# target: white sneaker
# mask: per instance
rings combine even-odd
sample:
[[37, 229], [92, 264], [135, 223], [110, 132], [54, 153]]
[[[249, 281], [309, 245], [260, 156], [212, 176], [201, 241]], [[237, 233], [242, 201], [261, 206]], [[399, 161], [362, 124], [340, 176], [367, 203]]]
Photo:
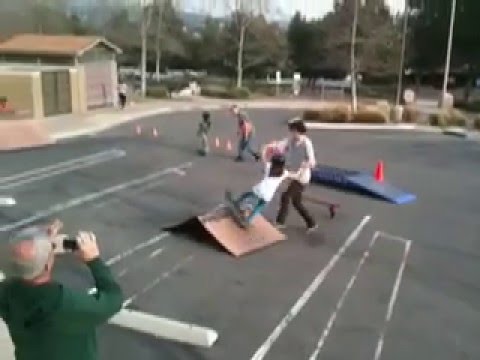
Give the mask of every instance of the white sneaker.
[[320, 225], [316, 224], [311, 227], [307, 228], [306, 233], [309, 234], [310, 234], [319, 228], [319, 226]]
[[280, 230], [281, 229], [285, 229], [286, 227], [286, 225], [281, 223], [277, 223], [276, 222], [275, 227]]
[[0, 206], [11, 206], [16, 205], [16, 200], [14, 198], [10, 197], [0, 197]]

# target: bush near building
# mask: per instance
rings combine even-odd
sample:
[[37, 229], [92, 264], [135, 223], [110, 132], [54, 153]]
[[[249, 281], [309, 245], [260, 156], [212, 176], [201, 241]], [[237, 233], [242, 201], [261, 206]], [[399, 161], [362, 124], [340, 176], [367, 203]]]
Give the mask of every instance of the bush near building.
[[383, 109], [363, 108], [362, 107], [354, 114], [352, 114], [348, 106], [335, 106], [337, 107], [315, 110], [306, 110], [303, 114], [303, 120], [309, 122], [332, 123], [346, 123], [375, 124], [388, 123], [388, 116], [384, 113]]
[[429, 123], [431, 126], [444, 127], [451, 127], [449, 126], [458, 127], [465, 127], [467, 123], [467, 119], [464, 114], [460, 111], [455, 109], [447, 110], [438, 112], [440, 113], [430, 115], [429, 119]]

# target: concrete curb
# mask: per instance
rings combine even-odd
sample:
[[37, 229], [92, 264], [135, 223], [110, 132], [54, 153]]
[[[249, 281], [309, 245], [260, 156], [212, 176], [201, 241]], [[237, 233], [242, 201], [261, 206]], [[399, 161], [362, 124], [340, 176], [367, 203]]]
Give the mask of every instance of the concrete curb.
[[433, 133], [441, 134], [443, 130], [428, 126], [422, 126], [410, 124], [398, 124], [384, 125], [362, 124], [339, 124], [319, 123], [315, 123], [307, 122], [306, 125], [308, 129], [315, 130], [332, 130], [355, 131], [400, 131], [407, 132], [411, 131]]
[[55, 133], [50, 136], [52, 140], [57, 141], [65, 140], [82, 136], [88, 136], [95, 135], [102, 132], [125, 124], [139, 119], [154, 116], [173, 113], [193, 111], [197, 110], [201, 111], [206, 110], [218, 110], [226, 106], [216, 105], [186, 105], [178, 108], [166, 107], [155, 109], [146, 110], [135, 114], [126, 114], [119, 117], [114, 122], [95, 125], [80, 129], [70, 131]]

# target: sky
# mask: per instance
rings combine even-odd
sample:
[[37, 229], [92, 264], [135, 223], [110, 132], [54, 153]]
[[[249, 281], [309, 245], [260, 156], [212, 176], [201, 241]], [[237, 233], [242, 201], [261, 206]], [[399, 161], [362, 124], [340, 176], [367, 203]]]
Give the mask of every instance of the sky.
[[[298, 10], [303, 13], [306, 13], [312, 17], [321, 17], [333, 9], [333, 4], [334, 0], [271, 0], [273, 1], [282, 2], [284, 7], [288, 10], [289, 15]], [[387, 5], [391, 8], [393, 13], [402, 12], [404, 11], [405, 4], [405, 0], [386, 0]], [[288, 8], [288, 4], [290, 4], [290, 9]], [[293, 3], [296, 6], [292, 6]]]
[[[323, 17], [325, 14], [333, 9], [333, 4], [334, 0], [271, 0], [271, 16], [275, 18], [290, 18], [297, 10], [305, 14], [309, 17], [315, 17], [313, 18]], [[211, 3], [214, 10], [210, 12], [218, 15], [225, 10], [225, 5], [226, 0], [179, 0], [183, 3], [183, 7], [194, 11], [205, 10], [205, 4]], [[405, 4], [405, 0], [385, 0], [394, 13], [403, 12]]]

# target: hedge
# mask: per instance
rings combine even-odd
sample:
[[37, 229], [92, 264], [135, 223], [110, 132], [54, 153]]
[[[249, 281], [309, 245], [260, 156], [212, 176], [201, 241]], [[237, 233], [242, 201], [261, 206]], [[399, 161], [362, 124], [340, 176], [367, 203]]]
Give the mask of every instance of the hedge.
[[420, 117], [420, 113], [416, 107], [412, 106], [405, 106], [403, 111], [402, 118], [402, 122], [407, 123], [416, 123], [418, 122]]
[[165, 99], [170, 97], [170, 94], [167, 88], [163, 86], [154, 86], [156, 87], [151, 87], [147, 88], [147, 97], [155, 98], [160, 99]]
[[460, 111], [452, 109], [454, 110], [446, 110], [442, 111], [437, 114], [430, 115], [429, 120], [429, 124], [432, 126], [444, 127], [448, 126], [465, 127], [467, 123], [467, 119]]
[[345, 123], [349, 121], [350, 113], [349, 109], [346, 107], [335, 107], [333, 108], [324, 109], [318, 110], [308, 110], [304, 111], [303, 116], [303, 120], [308, 121], [316, 122], [335, 123]]
[[480, 131], [480, 116], [475, 119], [474, 120], [474, 127], [475, 129]]
[[386, 115], [380, 111], [376, 110], [361, 110], [353, 114], [352, 118], [352, 122], [354, 123], [367, 124], [383, 124], [388, 122], [388, 119]]
[[388, 122], [388, 117], [382, 111], [364, 108], [360, 108], [358, 112], [354, 114], [351, 113], [348, 107], [344, 106], [345, 107], [336, 107], [318, 110], [306, 110], [303, 114], [303, 120], [311, 122], [336, 123], [348, 123], [346, 122], [369, 124], [376, 124]]

